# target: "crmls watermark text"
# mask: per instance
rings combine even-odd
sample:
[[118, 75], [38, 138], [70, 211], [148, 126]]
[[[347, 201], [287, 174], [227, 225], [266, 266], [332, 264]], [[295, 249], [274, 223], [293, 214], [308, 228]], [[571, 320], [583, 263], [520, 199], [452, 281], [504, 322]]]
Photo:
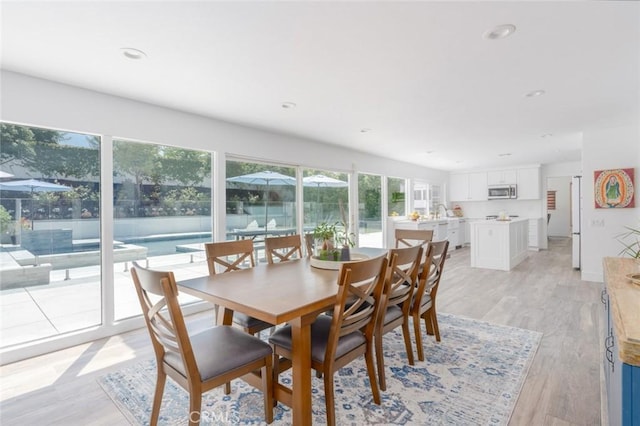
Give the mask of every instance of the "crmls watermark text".
[[234, 425], [239, 424], [241, 419], [238, 413], [233, 411], [225, 411], [221, 412], [209, 411], [194, 411], [190, 413], [190, 421], [195, 422], [200, 421], [201, 424], [215, 423], [216, 424], [225, 424]]

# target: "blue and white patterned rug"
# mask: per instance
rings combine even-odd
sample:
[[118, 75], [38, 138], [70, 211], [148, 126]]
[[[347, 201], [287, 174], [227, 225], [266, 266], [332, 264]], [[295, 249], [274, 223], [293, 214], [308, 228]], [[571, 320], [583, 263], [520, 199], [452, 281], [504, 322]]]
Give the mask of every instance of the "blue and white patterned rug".
[[[446, 314], [438, 314], [442, 342], [437, 343], [432, 336], [423, 335], [426, 362], [418, 362], [414, 347], [415, 366], [408, 366], [400, 328], [385, 335], [384, 340], [387, 391], [381, 393], [383, 405], [379, 406], [373, 402], [363, 357], [357, 360], [335, 374], [336, 420], [338, 425], [389, 424], [487, 425], [507, 425], [542, 335], [538, 332], [497, 325]], [[99, 378], [99, 383], [131, 423], [136, 425], [148, 424], [156, 379], [155, 361], [149, 360]], [[231, 395], [224, 395], [222, 387], [215, 389], [203, 395], [201, 424], [264, 424], [262, 393], [240, 380], [234, 380]], [[182, 425], [188, 423], [188, 393], [168, 378], [165, 388], [159, 423], [163, 425]], [[313, 377], [313, 424], [326, 424], [323, 380]], [[289, 425], [292, 421], [290, 409], [281, 404], [274, 408], [275, 425]], [[285, 372], [279, 380], [290, 384], [290, 376]]]

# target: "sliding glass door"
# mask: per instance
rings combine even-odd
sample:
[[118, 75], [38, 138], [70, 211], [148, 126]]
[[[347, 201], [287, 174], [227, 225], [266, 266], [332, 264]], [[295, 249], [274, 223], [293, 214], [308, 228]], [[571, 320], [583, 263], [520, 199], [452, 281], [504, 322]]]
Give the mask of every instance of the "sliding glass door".
[[[208, 273], [203, 243], [212, 241], [211, 186], [211, 153], [155, 144], [120, 140], [113, 140], [114, 193], [113, 216], [114, 230], [114, 270], [115, 320], [140, 315], [140, 306], [128, 270], [134, 261], [148, 267], [172, 270], [179, 279]], [[181, 293], [181, 302], [185, 303], [196, 300]]]
[[378, 175], [366, 174], [358, 174], [358, 194], [359, 216], [359, 236], [358, 234], [359, 245], [365, 247], [383, 247], [382, 216], [382, 177]]
[[6, 123], [1, 123], [0, 157], [0, 302], [2, 319], [0, 323], [1, 347], [6, 347], [100, 325], [102, 316], [101, 279], [100, 190], [100, 156], [101, 140], [98, 136]]

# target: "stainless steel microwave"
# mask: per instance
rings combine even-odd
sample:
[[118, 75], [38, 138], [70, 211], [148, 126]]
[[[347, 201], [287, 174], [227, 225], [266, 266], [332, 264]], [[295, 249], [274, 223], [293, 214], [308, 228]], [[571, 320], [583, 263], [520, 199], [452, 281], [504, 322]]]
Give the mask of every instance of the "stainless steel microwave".
[[517, 185], [492, 185], [488, 187], [488, 199], [517, 199]]

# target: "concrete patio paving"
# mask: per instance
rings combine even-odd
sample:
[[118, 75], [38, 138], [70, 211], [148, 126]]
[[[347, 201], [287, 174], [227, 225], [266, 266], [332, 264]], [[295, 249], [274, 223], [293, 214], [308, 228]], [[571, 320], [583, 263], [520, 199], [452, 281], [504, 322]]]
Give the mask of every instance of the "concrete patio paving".
[[[50, 284], [0, 290], [0, 347], [6, 347], [99, 325], [101, 321], [101, 275], [99, 266], [88, 266], [64, 270], [54, 270], [50, 272]], [[173, 271], [177, 280], [206, 275], [208, 271], [204, 252], [178, 253], [151, 257], [141, 263], [148, 267]], [[114, 263], [114, 318], [118, 320], [140, 315], [141, 311], [129, 271], [131, 263]], [[360, 245], [370, 247], [380, 246], [381, 232], [360, 235]], [[184, 304], [200, 300], [183, 293], [180, 297]]]

